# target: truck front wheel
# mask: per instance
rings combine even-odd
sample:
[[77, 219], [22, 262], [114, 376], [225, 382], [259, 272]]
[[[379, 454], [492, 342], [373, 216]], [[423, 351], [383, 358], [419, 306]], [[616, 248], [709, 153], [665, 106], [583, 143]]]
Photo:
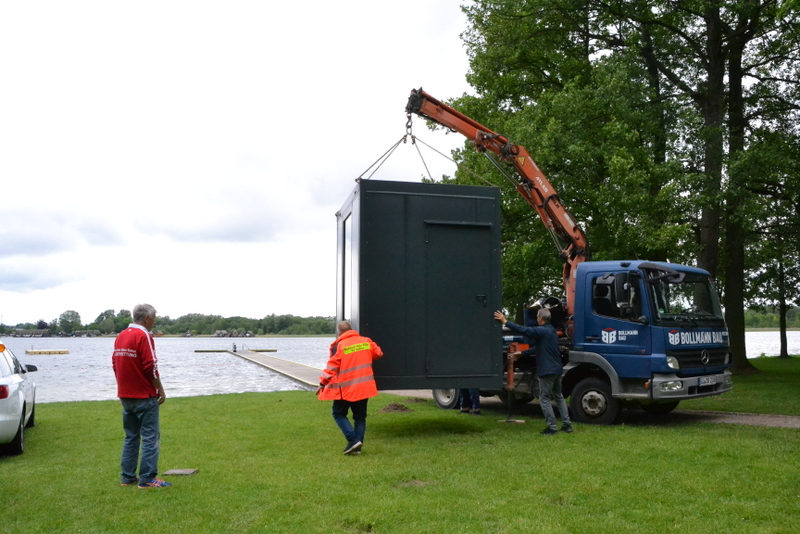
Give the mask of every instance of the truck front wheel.
[[443, 409], [453, 409], [458, 406], [459, 398], [459, 389], [432, 389], [432, 396], [437, 406]]
[[612, 397], [611, 388], [607, 382], [598, 378], [586, 378], [577, 384], [570, 395], [571, 417], [578, 422], [592, 424], [612, 424], [617, 421], [620, 414], [620, 405], [618, 400]]

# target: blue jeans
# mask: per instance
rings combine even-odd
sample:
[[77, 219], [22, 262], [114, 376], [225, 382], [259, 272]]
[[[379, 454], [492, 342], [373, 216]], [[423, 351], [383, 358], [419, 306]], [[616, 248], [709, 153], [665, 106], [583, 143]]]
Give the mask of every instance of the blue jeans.
[[[332, 415], [335, 421], [350, 445], [351, 444], [360, 440], [363, 444], [366, 426], [367, 409], [368, 399], [365, 399], [357, 401], [333, 400]], [[347, 418], [348, 410], [352, 410], [352, 414], [354, 422], [354, 427]]]
[[542, 411], [548, 426], [551, 430], [557, 430], [556, 418], [552, 406], [551, 401], [554, 397], [556, 402], [563, 425], [571, 425], [567, 406], [562, 393], [562, 375], [557, 375], [539, 376], [540, 394], [540, 403]]
[[[129, 398], [121, 398], [123, 423], [125, 434], [121, 457], [122, 483], [133, 483], [136, 479], [137, 464], [139, 464], [139, 484], [150, 483], [155, 478], [158, 471], [158, 462], [160, 447], [160, 431], [158, 398], [139, 399]], [[139, 462], [139, 453], [141, 443], [141, 462]]]
[[479, 390], [475, 388], [463, 389], [463, 388], [459, 390], [459, 403], [461, 411], [468, 411], [471, 409], [474, 411], [480, 411], [480, 397]]

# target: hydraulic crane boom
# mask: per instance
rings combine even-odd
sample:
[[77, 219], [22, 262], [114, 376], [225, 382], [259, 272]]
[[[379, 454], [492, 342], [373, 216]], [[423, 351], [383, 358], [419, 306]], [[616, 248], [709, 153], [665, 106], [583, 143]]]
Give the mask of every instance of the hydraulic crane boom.
[[575, 288], [575, 270], [578, 264], [589, 259], [590, 254], [589, 245], [586, 235], [562, 203], [556, 191], [524, 147], [510, 142], [506, 137], [496, 133], [426, 93], [421, 88], [412, 90], [406, 108], [407, 113], [414, 113], [459, 133], [472, 140], [479, 152], [491, 151], [502, 161], [511, 164], [519, 179], [516, 189], [537, 212], [545, 226], [562, 244], [559, 251], [564, 264], [562, 275], [566, 296], [568, 314], [574, 314]]

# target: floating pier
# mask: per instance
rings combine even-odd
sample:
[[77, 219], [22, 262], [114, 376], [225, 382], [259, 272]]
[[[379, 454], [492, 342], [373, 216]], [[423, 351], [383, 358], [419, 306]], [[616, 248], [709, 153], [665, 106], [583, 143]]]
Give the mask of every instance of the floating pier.
[[44, 349], [40, 350], [36, 349], [26, 349], [25, 353], [28, 354], [34, 355], [57, 354], [69, 354], [69, 350], [65, 349]]
[[[228, 352], [233, 354], [237, 354], [236, 352], [230, 349], [195, 349], [194, 353], [213, 353]], [[277, 349], [243, 349], [244, 351], [248, 351], [260, 353], [265, 352], [277, 352]]]
[[229, 351], [233, 354], [247, 360], [278, 373], [310, 389], [316, 389], [319, 383], [319, 377], [322, 371], [321, 369], [263, 354], [259, 351], [253, 350], [244, 350], [235, 352]]

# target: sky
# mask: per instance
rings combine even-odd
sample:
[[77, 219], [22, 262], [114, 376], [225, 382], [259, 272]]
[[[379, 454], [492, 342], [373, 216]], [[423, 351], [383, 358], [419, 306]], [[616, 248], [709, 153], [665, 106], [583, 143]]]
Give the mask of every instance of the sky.
[[[442, 101], [467, 93], [468, 56], [459, 35], [467, 29], [459, 0], [406, 0], [402, 2], [308, 0], [303, 2], [167, 0], [130, 2], [74, 0], [70, 1], [3, 2], [0, 7], [0, 320], [5, 325], [57, 319], [65, 310], [77, 311], [86, 325], [106, 310], [131, 310], [136, 303], [152, 303], [159, 315], [174, 318], [193, 313], [260, 318], [270, 315], [335, 316], [336, 211], [343, 206], [358, 177], [406, 133], [405, 105], [410, 89], [421, 87]], [[407, 143], [400, 146], [371, 179], [418, 182], [427, 172], [416, 148]], [[460, 135], [428, 130], [421, 118], [414, 117], [414, 135], [445, 154], [464, 143]], [[456, 165], [422, 145], [420, 149], [433, 177], [453, 174]]]

